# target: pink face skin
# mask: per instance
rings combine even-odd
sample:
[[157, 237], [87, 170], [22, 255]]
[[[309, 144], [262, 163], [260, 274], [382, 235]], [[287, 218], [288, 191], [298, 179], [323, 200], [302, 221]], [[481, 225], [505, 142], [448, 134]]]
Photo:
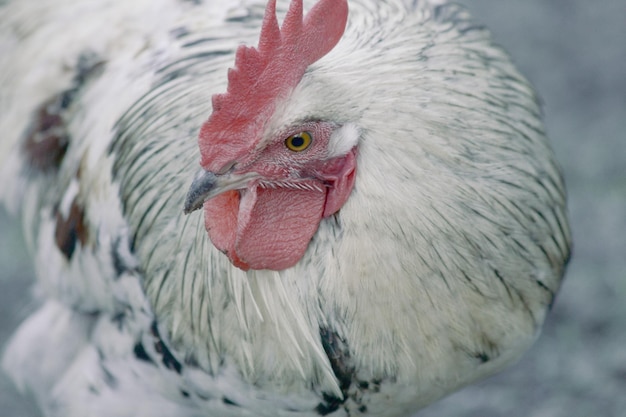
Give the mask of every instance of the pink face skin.
[[[296, 264], [302, 257], [322, 218], [336, 213], [346, 201], [354, 184], [356, 165], [356, 148], [339, 157], [328, 157], [328, 143], [336, 126], [326, 122], [309, 122], [279, 135], [260, 150], [256, 150], [222, 168], [220, 173], [232, 166], [228, 175], [231, 183], [237, 183], [236, 178], [250, 178], [235, 190], [226, 186], [224, 192], [205, 202], [205, 224], [213, 244], [230, 258], [234, 265], [242, 269], [260, 269], [283, 270]], [[313, 138], [309, 147], [299, 152], [291, 151], [285, 144], [286, 137], [308, 131]]]

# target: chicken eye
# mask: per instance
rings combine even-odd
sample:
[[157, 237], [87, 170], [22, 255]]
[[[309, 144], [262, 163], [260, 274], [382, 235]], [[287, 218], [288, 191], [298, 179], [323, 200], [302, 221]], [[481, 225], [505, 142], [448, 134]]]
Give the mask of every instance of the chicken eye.
[[311, 133], [307, 132], [302, 132], [295, 135], [289, 136], [285, 141], [285, 146], [290, 150], [296, 152], [301, 152], [307, 149], [311, 145], [312, 141], [312, 137]]

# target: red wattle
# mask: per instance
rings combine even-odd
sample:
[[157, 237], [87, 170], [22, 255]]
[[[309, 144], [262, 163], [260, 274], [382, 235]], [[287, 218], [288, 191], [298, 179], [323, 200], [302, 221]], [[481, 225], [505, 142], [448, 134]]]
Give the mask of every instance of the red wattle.
[[236, 242], [236, 254], [254, 269], [284, 270], [296, 264], [303, 256], [311, 239], [317, 230], [322, 217], [324, 203], [326, 198], [325, 191], [296, 190], [288, 189], [266, 189], [256, 188], [248, 191], [242, 196]]
[[319, 191], [284, 189], [263, 189], [256, 186], [241, 192], [231, 191], [218, 196], [205, 203], [205, 225], [213, 244], [230, 258], [233, 264], [243, 270], [258, 269], [282, 270], [293, 266], [302, 258], [312, 237], [318, 229], [322, 216], [326, 199], [326, 193], [323, 189]]
[[228, 191], [213, 198], [205, 202], [204, 206], [205, 216], [205, 227], [214, 246], [219, 250], [223, 252], [230, 258], [234, 265], [241, 269], [246, 270], [251, 268], [239, 258], [235, 252], [235, 241], [238, 219], [240, 200], [239, 191]]

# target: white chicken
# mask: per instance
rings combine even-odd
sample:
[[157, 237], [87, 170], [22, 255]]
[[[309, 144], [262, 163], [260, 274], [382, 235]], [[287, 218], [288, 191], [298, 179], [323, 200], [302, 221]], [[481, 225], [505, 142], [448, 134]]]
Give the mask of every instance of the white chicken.
[[20, 326], [6, 349], [2, 365], [20, 389], [32, 392], [46, 416], [406, 416], [462, 386], [489, 375], [516, 360], [534, 341], [561, 282], [570, 247], [563, 180], [547, 142], [535, 93], [483, 27], [477, 26], [459, 6], [424, 0], [369, 0], [269, 1], [267, 5], [241, 1], [137, 0], [14, 0], [0, 6], [0, 132], [0, 196], [7, 207], [21, 217], [36, 268], [39, 309]]

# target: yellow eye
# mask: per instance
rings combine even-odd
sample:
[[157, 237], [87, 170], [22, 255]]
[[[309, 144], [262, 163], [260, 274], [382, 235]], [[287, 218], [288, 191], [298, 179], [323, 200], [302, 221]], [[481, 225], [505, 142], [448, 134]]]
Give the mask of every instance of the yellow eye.
[[285, 146], [290, 150], [296, 152], [301, 152], [307, 149], [311, 145], [312, 141], [312, 137], [311, 133], [307, 132], [302, 132], [295, 135], [289, 136], [285, 141]]

